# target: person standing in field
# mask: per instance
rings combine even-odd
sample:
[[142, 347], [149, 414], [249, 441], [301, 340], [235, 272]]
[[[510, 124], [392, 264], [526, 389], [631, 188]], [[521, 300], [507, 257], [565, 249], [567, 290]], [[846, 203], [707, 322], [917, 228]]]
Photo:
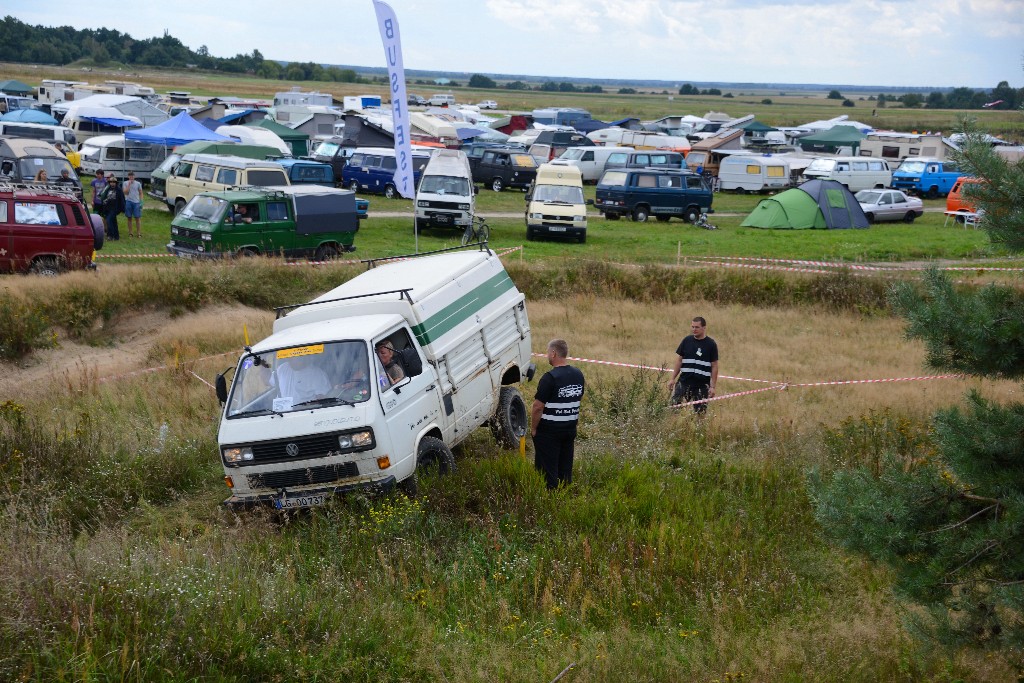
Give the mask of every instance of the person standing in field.
[[568, 346], [565, 340], [555, 339], [548, 343], [547, 358], [552, 367], [540, 380], [531, 412], [531, 430], [535, 451], [535, 466], [544, 475], [548, 489], [571, 484], [575, 442], [581, 401], [584, 393], [585, 383], [582, 371], [567, 364]]
[[[129, 233], [129, 237], [141, 237], [141, 215], [143, 202], [142, 193], [142, 186], [140, 182], [136, 180], [134, 172], [128, 172], [127, 179], [123, 184], [122, 189], [125, 199], [125, 214]], [[135, 222], [135, 230], [134, 235], [132, 229], [132, 222], [133, 218]]]
[[[716, 342], [706, 334], [706, 319], [698, 316], [691, 320], [691, 334], [683, 339], [676, 350], [677, 357], [672, 378], [669, 383], [672, 393], [672, 404], [712, 398], [715, 396], [719, 370], [719, 356]], [[707, 409], [707, 403], [698, 403], [693, 406], [695, 414], [703, 416]]]
[[94, 212], [101, 215], [105, 215], [103, 209], [102, 201], [100, 201], [100, 195], [106, 190], [108, 183], [104, 171], [100, 169], [96, 171], [96, 177], [90, 183], [92, 190], [92, 202]]

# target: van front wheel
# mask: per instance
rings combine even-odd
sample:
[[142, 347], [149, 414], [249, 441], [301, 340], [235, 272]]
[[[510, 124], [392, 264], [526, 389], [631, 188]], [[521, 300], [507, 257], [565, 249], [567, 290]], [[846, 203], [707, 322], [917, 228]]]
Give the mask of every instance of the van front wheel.
[[632, 217], [633, 221], [641, 223], [646, 222], [648, 217], [648, 210], [644, 207], [638, 207], [633, 210]]
[[53, 258], [40, 258], [33, 263], [30, 271], [34, 274], [46, 277], [55, 277], [60, 274], [60, 267], [58, 261]]
[[498, 406], [490, 424], [492, 433], [500, 446], [507, 449], [517, 449], [521, 439], [527, 432], [527, 408], [521, 393], [514, 387], [502, 387], [500, 391]]
[[933, 186], [929, 188], [925, 194], [926, 198], [930, 199], [934, 199], [938, 197], [939, 193], [937, 187]]
[[454, 471], [455, 465], [454, 457], [451, 451], [443, 441], [435, 437], [425, 436], [420, 442], [417, 452], [416, 466], [414, 472], [407, 478], [399, 483], [399, 488], [409, 495], [416, 495], [418, 491], [418, 478], [420, 473], [429, 471], [436, 472], [441, 475], [445, 475]]
[[180, 214], [186, 206], [186, 202], [182, 199], [178, 199], [174, 205], [174, 215], [176, 216]]
[[685, 221], [691, 224], [695, 224], [698, 220], [700, 214], [696, 208], [691, 207], [686, 210], [684, 216]]
[[338, 249], [333, 245], [329, 244], [325, 244], [318, 247], [315, 253], [315, 260], [320, 261], [328, 261], [337, 258], [339, 254]]
[[384, 193], [384, 197], [388, 199], [393, 199], [397, 195], [397, 191], [394, 185], [389, 184], [385, 186]]
[[493, 178], [491, 187], [494, 192], [500, 192], [503, 190], [504, 186], [503, 182], [501, 178]]
[[349, 184], [348, 189], [353, 192], [358, 192], [360, 188], [359, 182], [354, 180]]

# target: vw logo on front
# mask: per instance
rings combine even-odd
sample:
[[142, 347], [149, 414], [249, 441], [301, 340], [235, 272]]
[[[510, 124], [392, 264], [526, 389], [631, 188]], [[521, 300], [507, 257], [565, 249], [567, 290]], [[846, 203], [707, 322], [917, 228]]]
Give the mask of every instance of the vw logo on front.
[[285, 450], [287, 455], [291, 457], [296, 457], [299, 453], [299, 448], [297, 444], [293, 443], [287, 443]]

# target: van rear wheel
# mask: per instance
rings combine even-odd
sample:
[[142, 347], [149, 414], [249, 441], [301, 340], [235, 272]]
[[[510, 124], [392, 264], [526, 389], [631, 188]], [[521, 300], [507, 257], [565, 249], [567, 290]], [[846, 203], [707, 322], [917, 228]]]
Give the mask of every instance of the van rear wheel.
[[698, 220], [700, 215], [698, 210], [694, 207], [690, 207], [685, 211], [684, 216], [685, 221], [691, 224], [695, 224]]
[[500, 389], [498, 405], [490, 423], [492, 434], [500, 446], [509, 450], [518, 448], [521, 439], [527, 432], [527, 410], [525, 402], [519, 390], [514, 387], [505, 386]]
[[632, 220], [635, 222], [639, 222], [641, 223], [646, 222], [649, 215], [647, 207], [638, 207], [633, 210], [632, 216]]
[[494, 192], [501, 192], [504, 188], [504, 184], [502, 178], [494, 178], [492, 181], [491, 187]]
[[388, 199], [393, 199], [397, 195], [397, 191], [394, 185], [389, 184], [385, 186], [384, 193], [384, 197]]
[[46, 277], [55, 277], [60, 274], [60, 267], [58, 261], [54, 258], [40, 258], [33, 263], [30, 271], [34, 274]]

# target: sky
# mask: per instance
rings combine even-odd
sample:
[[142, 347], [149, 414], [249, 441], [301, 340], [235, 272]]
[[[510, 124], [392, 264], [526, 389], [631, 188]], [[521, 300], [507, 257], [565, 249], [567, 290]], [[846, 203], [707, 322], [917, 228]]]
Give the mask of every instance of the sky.
[[[1005, 80], [1014, 88], [1024, 87], [1024, 0], [389, 0], [399, 22], [406, 68], [470, 73], [659, 80], [672, 82], [805, 83], [923, 87], [965, 86], [990, 89]], [[236, 3], [189, 0], [160, 3], [136, 0], [91, 11], [81, 2], [5, 0], [0, 11], [30, 24], [114, 29], [142, 39], [169, 33], [194, 50], [205, 44], [212, 55], [226, 57], [258, 49], [266, 59], [366, 66], [385, 66], [372, 0], [302, 0], [298, 2], [246, 0]]]

